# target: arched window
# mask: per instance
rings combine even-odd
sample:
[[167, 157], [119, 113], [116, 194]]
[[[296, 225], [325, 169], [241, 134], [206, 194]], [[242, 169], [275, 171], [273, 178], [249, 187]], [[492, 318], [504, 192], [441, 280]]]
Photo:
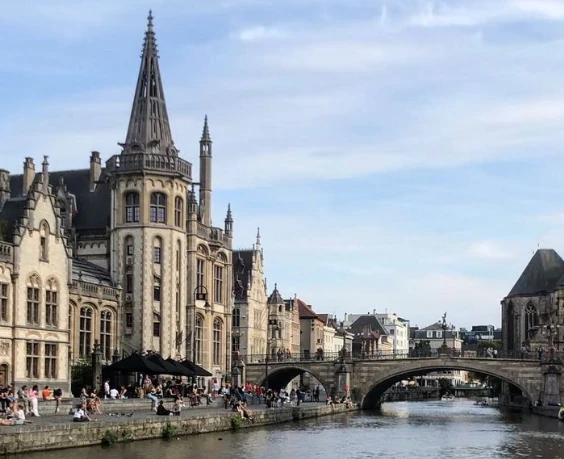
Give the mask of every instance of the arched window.
[[57, 282], [53, 279], [47, 280], [47, 285], [45, 295], [45, 322], [46, 326], [54, 327], [58, 327], [58, 299]]
[[534, 328], [538, 326], [538, 313], [536, 308], [532, 303], [528, 303], [526, 307], [525, 314], [525, 330], [528, 337], [530, 334], [534, 329]]
[[82, 307], [80, 310], [79, 337], [79, 357], [86, 357], [90, 355], [92, 346], [92, 318], [93, 312], [91, 308], [87, 307]]
[[136, 192], [128, 192], [125, 196], [125, 219], [126, 223], [134, 223], [139, 222], [140, 218], [139, 198], [139, 194]]
[[221, 345], [222, 323], [219, 318], [215, 318], [213, 326], [213, 365], [221, 365]]
[[102, 359], [106, 360], [110, 360], [112, 353], [111, 349], [112, 345], [111, 339], [112, 321], [112, 313], [107, 310], [103, 310], [100, 316], [100, 340], [102, 355]]
[[235, 327], [240, 327], [240, 310], [239, 308], [235, 308], [233, 309], [232, 320], [232, 326]]
[[166, 223], [166, 203], [167, 199], [165, 193], [151, 193], [150, 210], [150, 221], [154, 223]]
[[240, 337], [238, 336], [233, 336], [232, 339], [232, 351], [233, 353], [238, 352], [240, 352]]
[[202, 349], [203, 327], [203, 318], [198, 313], [196, 316], [195, 328], [194, 353], [195, 363], [202, 363]]
[[152, 278], [154, 279], [153, 286], [153, 299], [156, 303], [161, 301], [161, 281], [159, 277], [155, 276]]
[[183, 221], [183, 199], [180, 197], [176, 197], [175, 200], [175, 226], [179, 227], [183, 227], [184, 226]]
[[50, 231], [48, 223], [44, 220], [40, 225], [40, 261], [48, 261], [49, 252], [48, 247], [48, 239]]
[[38, 275], [32, 275], [29, 279], [27, 285], [27, 300], [26, 304], [27, 308], [27, 323], [31, 325], [39, 325], [39, 315], [40, 299], [39, 295], [40, 289], [40, 281]]
[[161, 264], [162, 260], [162, 241], [160, 237], [156, 237], [154, 240], [153, 245], [153, 263], [156, 264]]

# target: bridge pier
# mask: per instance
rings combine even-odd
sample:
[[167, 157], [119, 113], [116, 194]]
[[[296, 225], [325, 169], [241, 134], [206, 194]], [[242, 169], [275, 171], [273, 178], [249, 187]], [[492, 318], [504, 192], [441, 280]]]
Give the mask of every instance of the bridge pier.
[[560, 389], [561, 385], [562, 363], [559, 359], [549, 359], [541, 363], [541, 366], [543, 378], [543, 394], [542, 401], [544, 405], [555, 403], [560, 403]]

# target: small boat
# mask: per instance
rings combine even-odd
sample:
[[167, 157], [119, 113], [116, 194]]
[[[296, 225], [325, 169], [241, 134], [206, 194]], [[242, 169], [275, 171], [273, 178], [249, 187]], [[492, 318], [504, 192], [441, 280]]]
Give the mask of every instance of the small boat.
[[489, 406], [489, 404], [487, 400], [479, 400], [475, 402], [474, 405], [479, 406]]
[[455, 400], [455, 396], [452, 394], [446, 394], [441, 397], [441, 401], [453, 401]]

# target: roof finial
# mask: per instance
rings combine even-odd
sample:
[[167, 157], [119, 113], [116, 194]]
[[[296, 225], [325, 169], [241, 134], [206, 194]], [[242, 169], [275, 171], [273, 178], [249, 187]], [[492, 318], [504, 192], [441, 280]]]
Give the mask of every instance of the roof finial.
[[204, 119], [204, 123], [201, 140], [204, 141], [211, 141], [211, 137], [209, 132], [208, 119], [207, 114], [206, 114]]
[[147, 18], [148, 22], [148, 29], [151, 30], [152, 30], [153, 26], [153, 18], [152, 11], [150, 8], [149, 13], [149, 14]]
[[260, 226], [259, 228], [258, 226], [257, 230], [256, 241], [256, 245], [259, 246], [261, 245]]

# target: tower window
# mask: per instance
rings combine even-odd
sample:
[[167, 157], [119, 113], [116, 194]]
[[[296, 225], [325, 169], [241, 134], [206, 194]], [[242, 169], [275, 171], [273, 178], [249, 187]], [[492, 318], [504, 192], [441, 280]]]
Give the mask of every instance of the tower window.
[[153, 223], [166, 223], [166, 201], [167, 199], [165, 193], [151, 193], [150, 216], [150, 221]]
[[139, 202], [139, 194], [136, 192], [130, 192], [125, 195], [125, 217], [126, 223], [135, 223], [139, 222], [140, 217]]
[[183, 202], [182, 198], [176, 196], [175, 201], [175, 226], [179, 227], [183, 227]]

